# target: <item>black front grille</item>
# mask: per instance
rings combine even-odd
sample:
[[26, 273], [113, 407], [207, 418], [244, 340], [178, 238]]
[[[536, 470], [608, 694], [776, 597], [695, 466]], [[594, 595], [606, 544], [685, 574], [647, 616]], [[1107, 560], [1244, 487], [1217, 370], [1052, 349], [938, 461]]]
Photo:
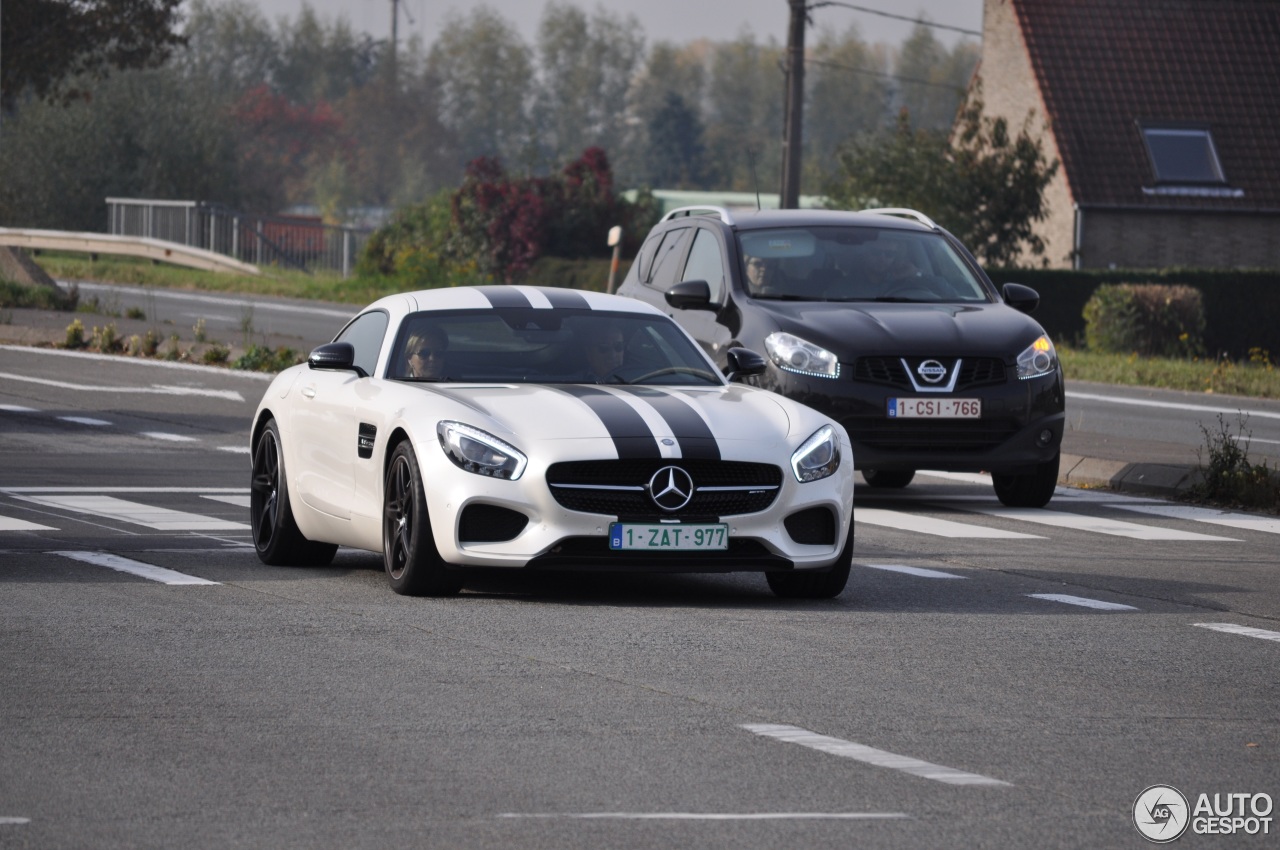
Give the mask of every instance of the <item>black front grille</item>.
[[[775, 499], [782, 481], [782, 470], [774, 465], [732, 461], [655, 459], [651, 460], [612, 460], [557, 463], [548, 468], [547, 481], [558, 503], [571, 510], [617, 516], [651, 516], [665, 513], [654, 504], [647, 491], [647, 484], [659, 468], [676, 465], [688, 472], [696, 488], [690, 503], [677, 514], [719, 517], [757, 512], [767, 509]], [[745, 489], [709, 491], [720, 486]]]
[[[915, 391], [901, 357], [869, 356], [859, 358], [855, 361], [853, 369], [853, 380], [890, 386], [910, 391]], [[960, 370], [955, 389], [957, 391], [983, 386], [1003, 384], [1006, 380], [1005, 364], [999, 358], [983, 357], [961, 357]], [[926, 359], [935, 359], [949, 369], [954, 365], [956, 358], [939, 357], [935, 358], [907, 357], [908, 364], [914, 368]]]
[[794, 564], [790, 560], [772, 553], [758, 540], [730, 538], [727, 550], [705, 551], [678, 551], [656, 552], [610, 550], [607, 537], [577, 537], [564, 539], [549, 551], [531, 560], [525, 567], [531, 569], [638, 570], [648, 572], [726, 572], [792, 568]]
[[814, 507], [788, 515], [784, 522], [787, 532], [795, 542], [804, 545], [834, 545], [836, 537], [836, 521], [834, 513], [827, 507]]
[[857, 440], [879, 450], [889, 452], [980, 452], [997, 448], [1020, 430], [1016, 422], [996, 419], [952, 420], [858, 418], [841, 422]]
[[458, 536], [461, 543], [505, 542], [513, 539], [523, 531], [529, 519], [522, 513], [503, 507], [484, 504], [470, 504], [463, 509], [459, 522]]

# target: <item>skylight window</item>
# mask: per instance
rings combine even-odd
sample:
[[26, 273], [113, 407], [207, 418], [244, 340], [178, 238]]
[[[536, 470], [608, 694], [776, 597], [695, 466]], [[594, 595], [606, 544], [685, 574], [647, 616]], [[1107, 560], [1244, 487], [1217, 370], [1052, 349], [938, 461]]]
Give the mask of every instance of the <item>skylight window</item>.
[[1142, 131], [1158, 184], [1224, 184], [1226, 180], [1209, 129], [1203, 128], [1142, 126]]

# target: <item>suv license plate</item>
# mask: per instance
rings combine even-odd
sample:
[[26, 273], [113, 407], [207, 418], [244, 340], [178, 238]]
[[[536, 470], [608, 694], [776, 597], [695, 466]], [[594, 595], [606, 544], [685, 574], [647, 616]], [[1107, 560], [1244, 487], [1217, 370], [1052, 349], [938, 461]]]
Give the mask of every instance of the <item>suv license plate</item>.
[[887, 414], [889, 418], [981, 418], [981, 399], [971, 398], [967, 399], [953, 398], [888, 398], [887, 403]]
[[729, 537], [727, 524], [653, 524], [611, 523], [610, 527], [609, 546], [613, 550], [670, 551], [703, 550], [727, 550]]

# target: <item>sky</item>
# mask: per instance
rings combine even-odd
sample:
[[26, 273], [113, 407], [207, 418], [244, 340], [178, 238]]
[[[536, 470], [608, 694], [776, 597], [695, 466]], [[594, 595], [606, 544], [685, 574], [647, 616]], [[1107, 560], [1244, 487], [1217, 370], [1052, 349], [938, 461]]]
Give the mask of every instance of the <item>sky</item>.
[[[774, 37], [780, 45], [786, 43], [789, 8], [787, 0], [563, 0], [592, 13], [597, 7], [622, 16], [634, 15], [651, 45], [659, 40], [683, 43], [703, 38], [719, 41], [730, 40], [750, 31], [760, 42]], [[379, 38], [389, 38], [392, 0], [252, 0], [271, 21], [283, 16], [295, 19], [306, 1], [323, 18], [345, 17], [357, 30], [368, 32]], [[847, 0], [848, 4], [910, 17], [923, 16], [932, 22], [980, 32], [983, 0]], [[865, 41], [900, 44], [909, 33], [913, 24], [839, 6], [825, 6], [810, 12], [816, 27], [828, 26], [840, 32], [856, 22]], [[452, 0], [401, 0], [400, 38], [416, 33], [429, 45], [433, 42], [451, 12], [464, 15], [475, 3]], [[480, 0], [509, 20], [531, 46], [535, 43], [538, 24], [546, 4], [543, 0]], [[934, 29], [934, 36], [950, 46], [963, 35], [945, 29]]]

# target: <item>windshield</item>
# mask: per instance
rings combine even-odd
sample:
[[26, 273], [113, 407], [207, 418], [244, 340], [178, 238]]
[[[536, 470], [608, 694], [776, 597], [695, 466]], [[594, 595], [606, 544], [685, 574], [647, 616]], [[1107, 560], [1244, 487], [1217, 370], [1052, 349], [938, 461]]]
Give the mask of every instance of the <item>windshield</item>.
[[396, 380], [477, 383], [597, 383], [706, 386], [723, 384], [723, 380], [693, 342], [666, 316], [584, 310], [548, 309], [486, 309], [450, 311], [423, 311], [407, 316], [401, 326], [386, 377]]
[[988, 302], [988, 294], [961, 256], [941, 234], [862, 226], [834, 226], [830, 227], [797, 227], [738, 232], [738, 240], [744, 280], [751, 297], [766, 299], [818, 301]]

